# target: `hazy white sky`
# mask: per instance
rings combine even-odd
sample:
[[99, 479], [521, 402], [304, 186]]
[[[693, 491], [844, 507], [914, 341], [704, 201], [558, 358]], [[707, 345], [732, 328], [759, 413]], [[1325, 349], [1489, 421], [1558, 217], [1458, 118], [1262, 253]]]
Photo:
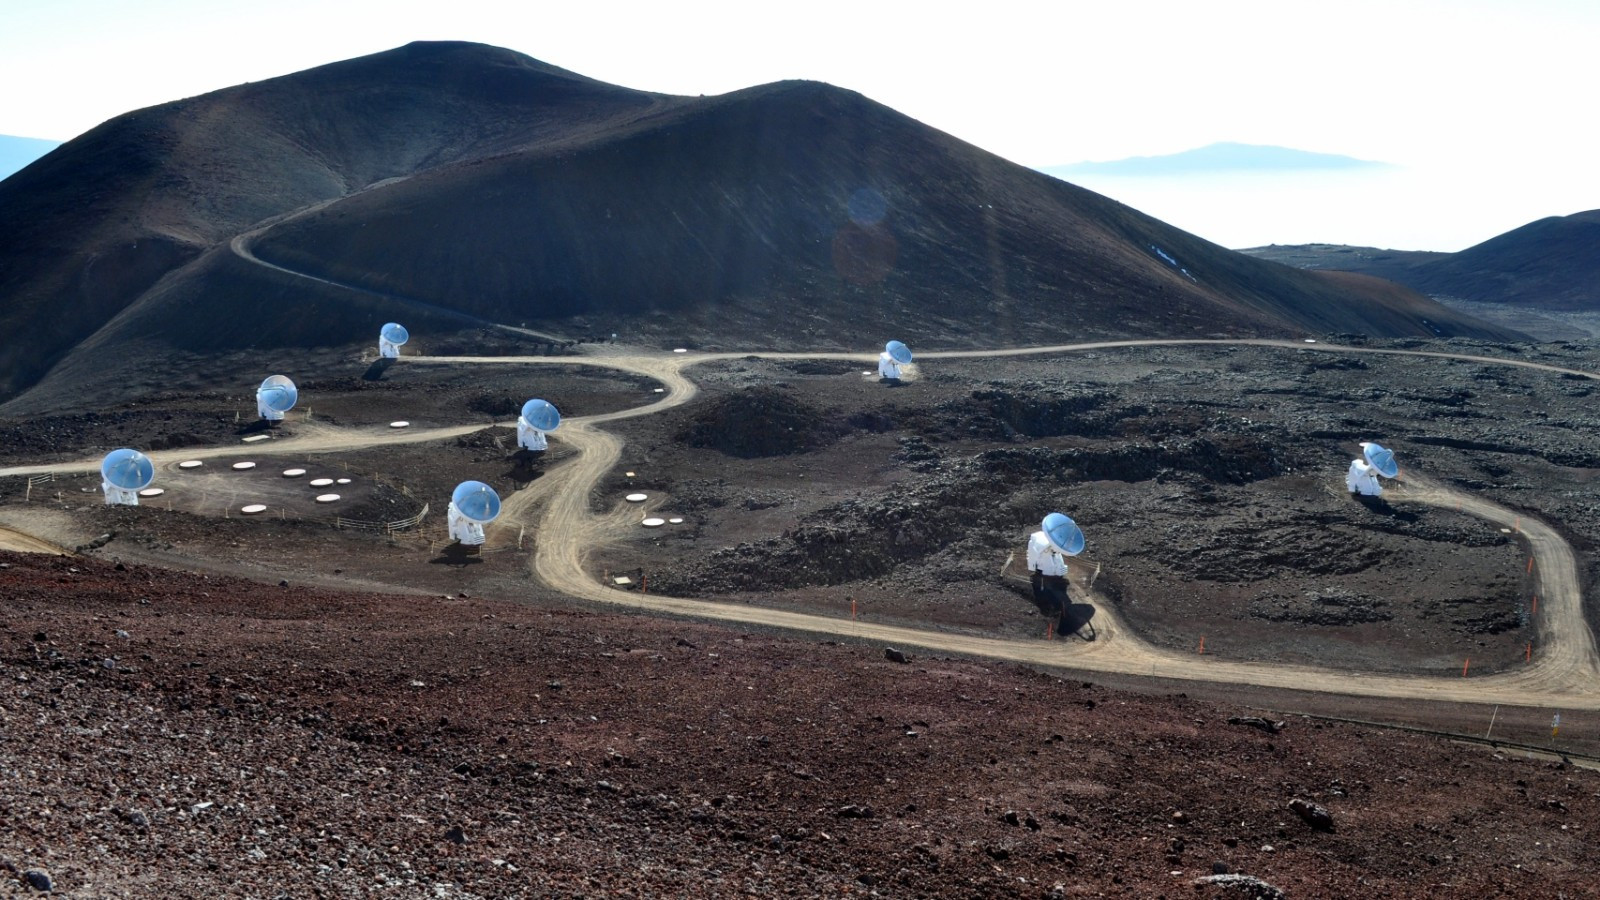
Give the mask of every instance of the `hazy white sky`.
[[1243, 183], [1079, 180], [1086, 185], [1227, 246], [1319, 240], [1421, 249], [1456, 250], [1536, 218], [1600, 207], [1600, 177], [1593, 175], [1597, 104], [1592, 58], [1600, 42], [1600, 1], [1579, 0], [1349, 0], [1345, 2], [1145, 0], [1141, 3], [991, 0], [946, 11], [925, 3], [822, 0], [785, 5], [707, 0], [572, 3], [532, 0], [0, 0], [0, 133], [66, 140], [121, 112], [394, 47], [417, 39], [473, 40], [503, 46], [601, 80], [666, 93], [713, 94], [784, 78], [811, 78], [851, 89], [1026, 166], [1171, 153], [1219, 141], [1270, 144], [1394, 163], [1400, 172], [1342, 183], [1248, 179]]

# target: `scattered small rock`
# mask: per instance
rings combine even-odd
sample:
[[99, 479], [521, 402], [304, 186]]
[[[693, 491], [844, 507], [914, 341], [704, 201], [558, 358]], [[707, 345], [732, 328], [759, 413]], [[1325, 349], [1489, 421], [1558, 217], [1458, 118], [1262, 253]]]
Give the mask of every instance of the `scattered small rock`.
[[1238, 874], [1219, 873], [1195, 879], [1194, 885], [1211, 885], [1221, 887], [1233, 894], [1254, 900], [1285, 900], [1286, 895], [1281, 889], [1253, 876]]
[[1234, 716], [1227, 720], [1228, 724], [1252, 727], [1260, 729], [1274, 735], [1286, 727], [1286, 722], [1279, 720], [1268, 720], [1264, 718], [1251, 716]]
[[894, 648], [885, 648], [884, 655], [887, 660], [896, 663], [905, 664], [910, 662], [909, 657], [901, 650]]
[[468, 838], [462, 826], [457, 825], [450, 828], [444, 835], [445, 839], [455, 844], [462, 845], [468, 843]]
[[1227, 863], [1222, 861], [1214, 861], [1211, 867], [1213, 874], [1220, 875], [1224, 875], [1229, 873], [1230, 869]]
[[872, 806], [858, 805], [852, 805], [841, 806], [836, 812], [837, 818], [851, 818], [868, 819], [873, 818], [874, 814]]
[[53, 881], [49, 873], [42, 869], [29, 869], [24, 873], [24, 877], [30, 887], [39, 892], [53, 892]]
[[1302, 820], [1316, 830], [1330, 832], [1334, 830], [1334, 822], [1329, 810], [1318, 804], [1297, 798], [1290, 801], [1289, 808], [1298, 814]]

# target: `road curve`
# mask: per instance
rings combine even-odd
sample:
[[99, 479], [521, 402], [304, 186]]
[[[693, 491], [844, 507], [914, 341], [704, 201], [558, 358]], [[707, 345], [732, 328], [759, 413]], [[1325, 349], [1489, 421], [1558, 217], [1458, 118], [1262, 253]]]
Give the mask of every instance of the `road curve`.
[[[1367, 696], [1600, 710], [1600, 661], [1584, 613], [1581, 586], [1571, 548], [1551, 527], [1484, 500], [1414, 476], [1389, 495], [1396, 502], [1456, 508], [1502, 526], [1518, 528], [1536, 562], [1541, 607], [1536, 627], [1538, 653], [1532, 664], [1501, 674], [1469, 678], [1392, 675], [1350, 672], [1309, 666], [1236, 661], [1167, 651], [1147, 644], [1127, 629], [1104, 600], [1085, 590], [1096, 607], [1097, 640], [1091, 643], [1007, 639], [889, 625], [729, 603], [622, 592], [599, 583], [587, 567], [589, 553], [632, 525], [637, 508], [619, 508], [598, 515], [589, 509], [593, 489], [621, 456], [622, 439], [597, 427], [607, 422], [654, 413], [688, 402], [698, 390], [683, 370], [705, 362], [738, 358], [876, 360], [876, 353], [697, 353], [662, 355], [597, 355], [581, 357], [407, 357], [411, 364], [593, 365], [644, 375], [667, 386], [662, 399], [645, 406], [565, 420], [553, 439], [569, 444], [577, 453], [530, 488], [510, 495], [502, 509], [502, 522], [532, 527], [536, 541], [532, 567], [539, 578], [554, 589], [588, 601], [649, 612], [768, 627], [1054, 667]], [[1300, 351], [1421, 356], [1519, 367], [1595, 379], [1595, 373], [1525, 361], [1427, 351], [1393, 350], [1274, 340], [1171, 340], [1151, 339], [995, 350], [923, 353], [925, 359], [1057, 354], [1119, 348], [1196, 345], [1265, 347]], [[245, 445], [151, 454], [162, 466], [183, 458], [219, 458], [275, 452], [328, 453], [453, 437], [487, 427], [482, 424], [396, 432], [381, 428], [339, 429], [307, 424], [298, 435], [267, 447]], [[94, 471], [99, 460], [54, 465], [0, 468], [0, 475]]]

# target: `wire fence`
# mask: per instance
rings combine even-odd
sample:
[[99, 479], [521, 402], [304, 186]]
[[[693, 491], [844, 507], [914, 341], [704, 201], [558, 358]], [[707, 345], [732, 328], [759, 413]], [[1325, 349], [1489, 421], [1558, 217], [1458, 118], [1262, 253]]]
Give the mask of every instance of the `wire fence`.
[[390, 534], [419, 528], [430, 510], [430, 505], [425, 503], [422, 509], [415, 515], [395, 521], [378, 521], [362, 520], [336, 516], [326, 520], [335, 528], [361, 530]]
[[25, 494], [25, 501], [31, 501], [31, 494], [34, 487], [47, 483], [55, 481], [56, 477], [54, 473], [47, 473], [45, 474], [28, 476]]

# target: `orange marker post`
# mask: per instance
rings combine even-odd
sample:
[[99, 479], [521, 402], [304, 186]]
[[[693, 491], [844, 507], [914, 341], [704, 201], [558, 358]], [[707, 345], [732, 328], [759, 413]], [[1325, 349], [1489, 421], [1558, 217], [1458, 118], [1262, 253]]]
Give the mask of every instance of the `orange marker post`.
[[1525, 653], [1525, 662], [1531, 662], [1531, 641], [1527, 645]]
[[853, 598], [851, 598], [851, 619], [854, 621], [857, 617], [857, 601]]
[[1462, 674], [1462, 677], [1467, 677], [1470, 664], [1470, 657], [1467, 657], [1464, 662]]
[[1535, 593], [1532, 600], [1532, 613], [1537, 616], [1538, 608], [1538, 597]]
[[1526, 571], [1530, 575], [1533, 567], [1533, 559], [1531, 556], [1528, 560]]
[[1053, 634], [1054, 622], [1047, 622], [1047, 631], [1046, 640], [1053, 640]]
[[1198, 653], [1201, 655], [1203, 655], [1205, 651], [1205, 637], [1202, 635], [1200, 639]]
[[641, 593], [648, 593], [648, 579], [647, 575], [641, 575]]

